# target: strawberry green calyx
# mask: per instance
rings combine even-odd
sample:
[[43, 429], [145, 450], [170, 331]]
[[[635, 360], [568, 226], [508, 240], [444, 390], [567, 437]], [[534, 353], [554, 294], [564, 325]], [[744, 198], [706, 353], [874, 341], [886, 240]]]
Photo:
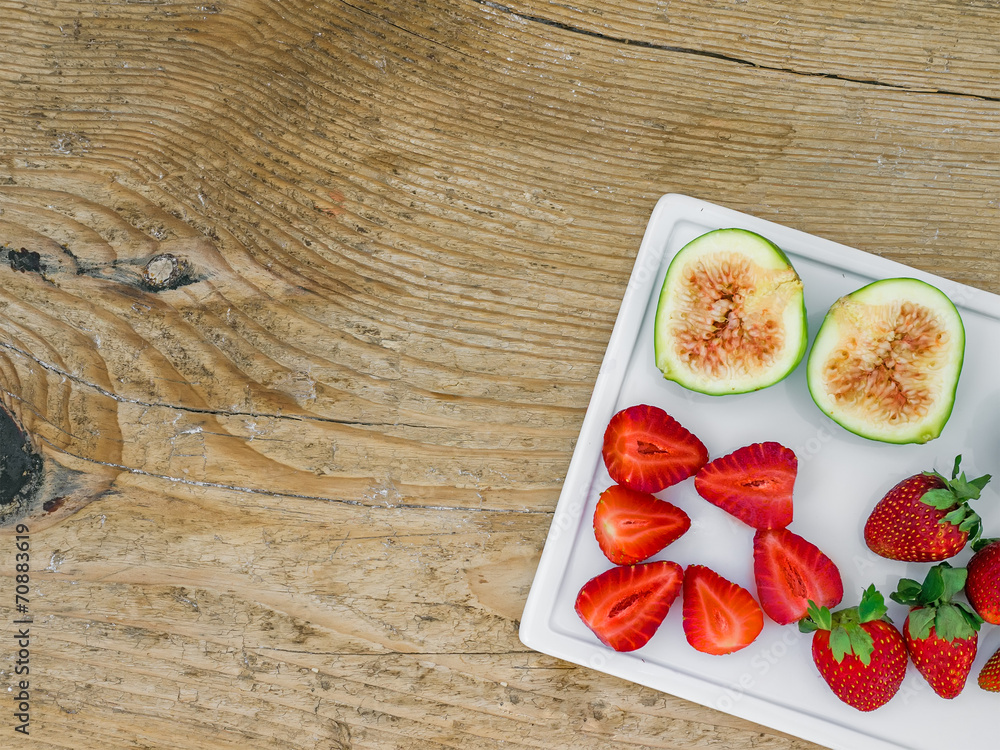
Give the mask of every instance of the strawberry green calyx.
[[808, 613], [798, 624], [800, 632], [808, 633], [820, 630], [830, 630], [829, 646], [835, 660], [838, 664], [849, 654], [854, 654], [866, 668], [870, 663], [874, 647], [872, 636], [861, 627], [862, 624], [881, 620], [888, 620], [884, 596], [872, 585], [863, 592], [859, 606], [843, 609], [832, 614], [827, 607], [819, 607], [810, 599]]
[[920, 640], [928, 638], [933, 628], [937, 637], [946, 641], [971, 639], [980, 629], [983, 619], [965, 602], [953, 601], [953, 597], [964, 589], [968, 572], [963, 568], [954, 568], [946, 562], [934, 566], [928, 572], [922, 584], [911, 579], [903, 578], [898, 582], [897, 590], [889, 596], [893, 601], [911, 607], [908, 619], [908, 632], [912, 638]]
[[1000, 542], [1000, 538], [980, 538], [970, 545], [973, 551], [974, 552], [978, 552], [993, 543]]
[[921, 501], [939, 510], [950, 511], [941, 519], [941, 523], [950, 523], [969, 534], [969, 542], [975, 544], [980, 538], [982, 531], [981, 518], [967, 503], [978, 498], [992, 476], [988, 474], [969, 481], [964, 472], [960, 472], [961, 454], [955, 460], [951, 480], [935, 471], [925, 472], [926, 475], [938, 478], [945, 486], [929, 490], [921, 497]]

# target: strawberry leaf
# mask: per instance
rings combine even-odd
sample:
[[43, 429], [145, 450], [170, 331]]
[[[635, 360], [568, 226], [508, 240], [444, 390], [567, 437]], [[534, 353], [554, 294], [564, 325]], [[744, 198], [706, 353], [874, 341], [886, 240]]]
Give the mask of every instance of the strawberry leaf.
[[908, 629], [910, 636], [915, 639], [920, 640], [927, 638], [930, 634], [931, 627], [935, 625], [936, 609], [932, 607], [922, 607], [910, 611]]
[[972, 632], [978, 632], [984, 622], [983, 618], [976, 613], [970, 606], [962, 602], [956, 603], [956, 605]]
[[945, 515], [941, 520], [942, 524], [946, 522], [958, 526], [964, 522], [971, 512], [968, 506], [960, 505]]
[[926, 491], [919, 500], [940, 510], [947, 510], [956, 504], [956, 496], [949, 490], [945, 488], [937, 488]]
[[934, 625], [937, 637], [947, 641], [958, 639], [966, 640], [973, 637], [980, 628], [983, 621], [973, 610], [962, 603], [941, 605], [938, 609]]
[[960, 611], [955, 605], [946, 604], [938, 607], [934, 621], [934, 625], [937, 636], [947, 641], [951, 641], [958, 637], [963, 637], [959, 635], [965, 631], [966, 622]]
[[972, 542], [977, 541], [981, 533], [981, 526], [978, 516], [968, 506], [968, 501], [980, 498], [982, 491], [991, 478], [989, 474], [970, 480], [966, 476], [964, 472], [959, 472], [961, 455], [956, 457], [951, 479], [946, 479], [938, 472], [925, 472], [926, 475], [936, 477], [944, 483], [945, 487], [930, 489], [920, 497], [920, 501], [942, 511], [949, 511], [947, 515], [941, 519], [941, 523], [950, 523], [969, 534]]
[[974, 552], [978, 552], [985, 547], [994, 542], [1000, 541], [1000, 539], [994, 538], [980, 538], [974, 542], [971, 546]]
[[829, 644], [832, 654], [836, 662], [840, 663], [847, 654], [852, 652], [852, 640], [847, 629], [839, 627], [831, 631]]
[[874, 651], [874, 642], [871, 636], [859, 626], [847, 628], [848, 637], [850, 642], [851, 649], [860, 661], [866, 666], [870, 665], [871, 656]]
[[816, 630], [833, 630], [833, 618], [829, 609], [825, 606], [820, 607], [814, 601], [810, 599], [807, 605], [807, 617], [799, 621], [799, 630], [804, 633], [813, 632]]
[[980, 488], [968, 481], [964, 473], [959, 478], [953, 479], [948, 483], [949, 487], [955, 496], [960, 500], [974, 499], [979, 497], [981, 492]]
[[899, 580], [896, 591], [890, 594], [890, 599], [898, 603], [905, 605], [915, 605], [920, 603], [920, 597], [922, 590], [922, 585], [916, 581], [911, 579], [904, 578]]
[[970, 483], [971, 484], [981, 491], [985, 488], [986, 484], [988, 484], [991, 479], [991, 475], [987, 474], [975, 479], [971, 480]]
[[812, 599], [808, 603], [809, 616], [799, 623], [800, 630], [804, 632], [821, 629], [830, 629], [828, 646], [835, 661], [840, 663], [846, 655], [853, 653], [865, 666], [869, 665], [875, 648], [872, 636], [862, 627], [863, 623], [886, 618], [887, 609], [882, 594], [871, 584], [863, 593], [858, 606], [843, 609], [831, 614], [826, 607], [818, 607]]
[[964, 568], [954, 568], [949, 565], [943, 564], [938, 566], [943, 585], [943, 591], [940, 597], [942, 601], [947, 602], [964, 589], [967, 577], [967, 570]]
[[945, 561], [929, 569], [919, 590], [914, 591], [914, 580], [901, 578], [897, 587], [897, 594], [892, 597], [897, 602], [910, 605], [907, 630], [911, 638], [919, 640], [929, 638], [933, 626], [936, 637], [946, 641], [971, 638], [980, 628], [983, 620], [965, 602], [951, 602], [952, 598], [964, 589], [968, 573], [965, 568], [955, 568]]
[[876, 589], [874, 585], [870, 585], [868, 589], [863, 592], [861, 600], [858, 606], [858, 618], [861, 623], [882, 619], [887, 612], [887, 608], [885, 604], [883, 595]]
[[968, 533], [970, 537], [970, 543], [974, 545], [979, 541], [982, 531], [981, 517], [975, 512], [970, 510], [963, 521], [958, 526], [959, 529]]
[[934, 566], [927, 573], [924, 581], [919, 599], [923, 603], [930, 603], [939, 600], [945, 592], [945, 584], [942, 572], [942, 566]]

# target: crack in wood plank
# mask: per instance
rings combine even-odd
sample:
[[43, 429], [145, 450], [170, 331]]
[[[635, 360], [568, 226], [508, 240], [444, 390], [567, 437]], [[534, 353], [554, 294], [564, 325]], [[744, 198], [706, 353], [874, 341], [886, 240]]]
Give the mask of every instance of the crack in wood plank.
[[954, 90], [935, 88], [919, 88], [882, 81], [875, 79], [854, 77], [820, 71], [806, 71], [788, 67], [762, 64], [748, 59], [732, 55], [676, 45], [672, 45], [612, 35], [532, 14], [522, 13], [511, 7], [491, 0], [473, 0], [475, 3], [529, 22], [537, 23], [564, 31], [622, 45], [708, 58], [763, 70], [807, 77], [820, 78], [914, 93], [933, 94], [968, 98], [991, 102], [1000, 102], [1000, 96], [990, 96]]
[[[427, 424], [416, 424], [401, 422], [369, 422], [354, 420], [338, 419], [307, 414], [286, 414], [274, 412], [230, 410], [205, 408], [164, 402], [150, 402], [122, 396], [70, 373], [63, 369], [42, 360], [28, 352], [5, 342], [0, 342], [0, 348], [4, 348], [16, 353], [47, 370], [119, 403], [124, 403], [151, 408], [164, 408], [186, 413], [199, 414], [211, 416], [264, 418], [278, 420], [307, 421], [357, 427], [409, 427], [417, 429], [447, 429], [442, 426]], [[19, 399], [18, 395], [4, 389], [3, 394]]]
[[200, 480], [194, 480], [146, 471], [118, 463], [103, 461], [69, 452], [53, 443], [43, 436], [39, 439], [53, 450], [77, 460], [123, 471], [128, 473], [195, 487], [203, 487], [258, 495], [320, 501], [369, 508], [414, 510], [448, 512], [468, 512], [525, 515], [551, 516], [554, 511], [510, 508], [501, 509], [470, 506], [452, 506], [426, 505], [402, 502], [370, 503], [342, 498], [286, 492]]

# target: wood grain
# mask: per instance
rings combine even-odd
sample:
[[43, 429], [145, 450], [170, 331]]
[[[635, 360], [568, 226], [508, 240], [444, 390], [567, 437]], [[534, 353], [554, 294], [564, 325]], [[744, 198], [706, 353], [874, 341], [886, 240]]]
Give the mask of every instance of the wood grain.
[[[415, 4], [331, 1], [0, 2], [0, 403], [23, 428], [45, 465], [32, 501], [7, 513], [1, 560], [9, 558], [15, 510], [32, 529], [32, 747], [311, 748], [812, 748], [818, 746], [527, 650], [517, 639], [518, 620], [649, 212], [663, 192], [691, 194], [1000, 293], [997, 27], [991, 3], [820, 4], [643, 2], [575, 4], [436, 0]], [[167, 255], [185, 272], [163, 288], [150, 283], [149, 263]], [[0, 620], [12, 621], [13, 565], [0, 561]], [[0, 669], [10, 677], [13, 652], [3, 648]]]
[[781, 2], [692, 2], [684, 0], [656, 0], [632, 3], [625, 9], [615, 2], [563, 3], [532, 0], [491, 5], [520, 17], [619, 42], [715, 58], [766, 70], [835, 79], [910, 92], [922, 91], [989, 100], [997, 100], [996, 74], [998, 70], [995, 7], [989, 2], [960, 3], [884, 2], [831, 6], [825, 2], [799, 2], [793, 11]]

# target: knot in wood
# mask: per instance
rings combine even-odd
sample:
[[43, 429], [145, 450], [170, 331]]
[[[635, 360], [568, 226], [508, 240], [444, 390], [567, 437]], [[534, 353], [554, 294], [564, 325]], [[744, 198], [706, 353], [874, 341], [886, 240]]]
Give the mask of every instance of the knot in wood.
[[20, 505], [24, 494], [33, 488], [40, 472], [41, 460], [33, 451], [31, 446], [25, 435], [8, 412], [0, 405], [0, 518], [4, 518], [14, 505]]
[[143, 272], [143, 280], [146, 285], [154, 290], [170, 289], [180, 285], [186, 276], [188, 269], [188, 264], [184, 261], [169, 253], [164, 253], [155, 256], [148, 261]]

